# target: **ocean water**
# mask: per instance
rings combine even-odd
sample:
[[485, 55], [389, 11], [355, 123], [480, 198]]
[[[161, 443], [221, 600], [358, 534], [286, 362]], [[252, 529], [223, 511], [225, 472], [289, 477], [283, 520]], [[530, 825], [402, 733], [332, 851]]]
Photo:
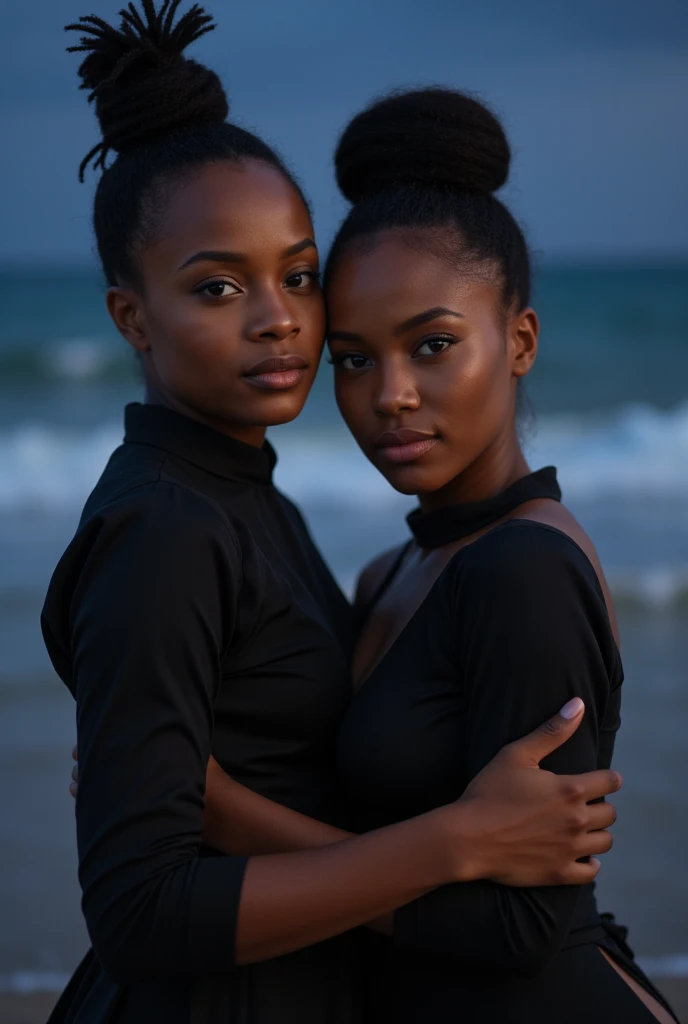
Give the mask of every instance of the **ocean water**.
[[[557, 465], [565, 499], [594, 538], [620, 610], [627, 679], [625, 717], [616, 760], [625, 777], [617, 842], [600, 884], [607, 905], [630, 924], [634, 943], [659, 973], [688, 973], [688, 885], [683, 868], [688, 850], [687, 756], [684, 741], [688, 694], [688, 272], [688, 266], [544, 268], [536, 276], [535, 302], [542, 324], [540, 355], [527, 389], [537, 416], [525, 446], [532, 466]], [[38, 616], [49, 576], [75, 525], [84, 500], [121, 435], [122, 405], [141, 396], [134, 358], [110, 325], [104, 306], [104, 290], [95, 271], [54, 267], [0, 271], [0, 796], [6, 808], [0, 838], [9, 865], [0, 878], [0, 988], [49, 987], [77, 962], [87, 943], [79, 916], [71, 802], [66, 792], [74, 731], [72, 702], [53, 675], [40, 638]], [[413, 502], [394, 493], [362, 457], [341, 424], [332, 395], [331, 368], [324, 364], [304, 413], [296, 423], [271, 432], [279, 454], [277, 481], [301, 506], [330, 565], [349, 591], [363, 562], [407, 533], [403, 517]]]

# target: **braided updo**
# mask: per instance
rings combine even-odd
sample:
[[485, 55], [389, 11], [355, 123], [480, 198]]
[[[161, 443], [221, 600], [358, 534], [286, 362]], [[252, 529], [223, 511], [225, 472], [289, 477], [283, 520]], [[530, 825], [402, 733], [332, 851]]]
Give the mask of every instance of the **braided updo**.
[[[124, 281], [138, 283], [139, 275], [135, 257], [137, 248], [150, 236], [160, 212], [162, 188], [195, 168], [224, 159], [237, 163], [255, 159], [277, 168], [305, 198], [296, 182], [274, 150], [252, 133], [226, 122], [230, 106], [217, 73], [182, 55], [192, 42], [216, 28], [211, 17], [196, 3], [174, 23], [181, 0], [164, 0], [157, 8], [155, 0], [140, 0], [141, 11], [132, 1], [121, 11], [118, 29], [96, 15], [81, 16], [78, 23], [66, 26], [66, 30], [82, 33], [80, 44], [67, 50], [86, 54], [79, 68], [81, 88], [89, 91], [88, 101], [94, 103], [102, 138], [82, 160], [78, 173], [82, 182], [88, 163], [103, 170], [94, 199], [93, 226], [106, 281], [111, 285]], [[113, 162], [105, 167], [109, 153], [117, 154]]]
[[523, 233], [507, 208], [493, 194], [508, 180], [510, 149], [502, 125], [485, 106], [464, 93], [441, 87], [395, 93], [377, 102], [356, 116], [342, 134], [335, 156], [337, 182], [342, 193], [353, 205], [333, 242], [325, 278], [329, 279], [343, 250], [353, 239], [374, 236], [387, 229], [403, 229], [418, 244], [453, 262], [461, 271], [488, 270], [498, 278], [505, 307], [525, 308], [530, 300], [530, 260]]

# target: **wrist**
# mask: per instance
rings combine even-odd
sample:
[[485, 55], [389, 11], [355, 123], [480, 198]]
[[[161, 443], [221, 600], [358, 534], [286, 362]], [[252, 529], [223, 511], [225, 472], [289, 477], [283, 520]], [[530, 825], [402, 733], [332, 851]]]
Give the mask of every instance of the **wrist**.
[[487, 877], [486, 860], [484, 856], [484, 843], [481, 838], [475, 802], [463, 799], [432, 812], [436, 817], [435, 826], [440, 836], [440, 843], [445, 859], [448, 882], [467, 882]]

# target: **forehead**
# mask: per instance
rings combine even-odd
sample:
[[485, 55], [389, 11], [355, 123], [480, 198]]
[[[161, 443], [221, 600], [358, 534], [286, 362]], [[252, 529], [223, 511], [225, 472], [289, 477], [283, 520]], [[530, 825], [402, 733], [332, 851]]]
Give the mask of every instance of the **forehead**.
[[447, 259], [423, 246], [421, 237], [416, 245], [399, 233], [392, 231], [372, 240], [352, 241], [340, 255], [328, 286], [327, 300], [332, 325], [375, 317], [378, 323], [387, 319], [396, 322], [426, 309], [438, 306], [447, 306], [468, 315], [477, 304], [494, 303], [494, 287], [489, 275], [476, 271], [458, 269]]
[[282, 250], [312, 233], [311, 219], [307, 209], [297, 190], [278, 169], [262, 162], [252, 160], [240, 163], [223, 161], [207, 165], [171, 185], [166, 195], [156, 233], [156, 246], [179, 251], [216, 248], [252, 252]]

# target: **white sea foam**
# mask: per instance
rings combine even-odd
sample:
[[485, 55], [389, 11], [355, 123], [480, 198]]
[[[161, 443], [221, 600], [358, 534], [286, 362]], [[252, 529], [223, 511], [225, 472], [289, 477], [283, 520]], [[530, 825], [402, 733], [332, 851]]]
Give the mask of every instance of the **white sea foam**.
[[88, 380], [96, 378], [122, 362], [122, 352], [120, 348], [96, 338], [78, 336], [70, 339], [63, 339], [53, 345], [44, 347], [41, 351], [41, 361], [47, 374], [54, 377], [78, 380]]
[[[567, 498], [591, 498], [609, 495], [685, 499], [688, 519], [688, 402], [669, 412], [642, 406], [625, 407], [614, 415], [541, 417], [535, 439], [527, 446], [532, 465], [556, 464]], [[98, 478], [107, 457], [120, 441], [123, 432], [118, 424], [105, 424], [97, 428], [79, 431], [27, 424], [0, 433], [0, 509], [8, 512], [28, 509], [56, 511], [78, 508]], [[366, 461], [343, 429], [304, 430], [277, 431], [276, 442], [281, 455], [277, 473], [278, 483], [306, 507], [369, 508], [392, 507], [403, 502]]]

